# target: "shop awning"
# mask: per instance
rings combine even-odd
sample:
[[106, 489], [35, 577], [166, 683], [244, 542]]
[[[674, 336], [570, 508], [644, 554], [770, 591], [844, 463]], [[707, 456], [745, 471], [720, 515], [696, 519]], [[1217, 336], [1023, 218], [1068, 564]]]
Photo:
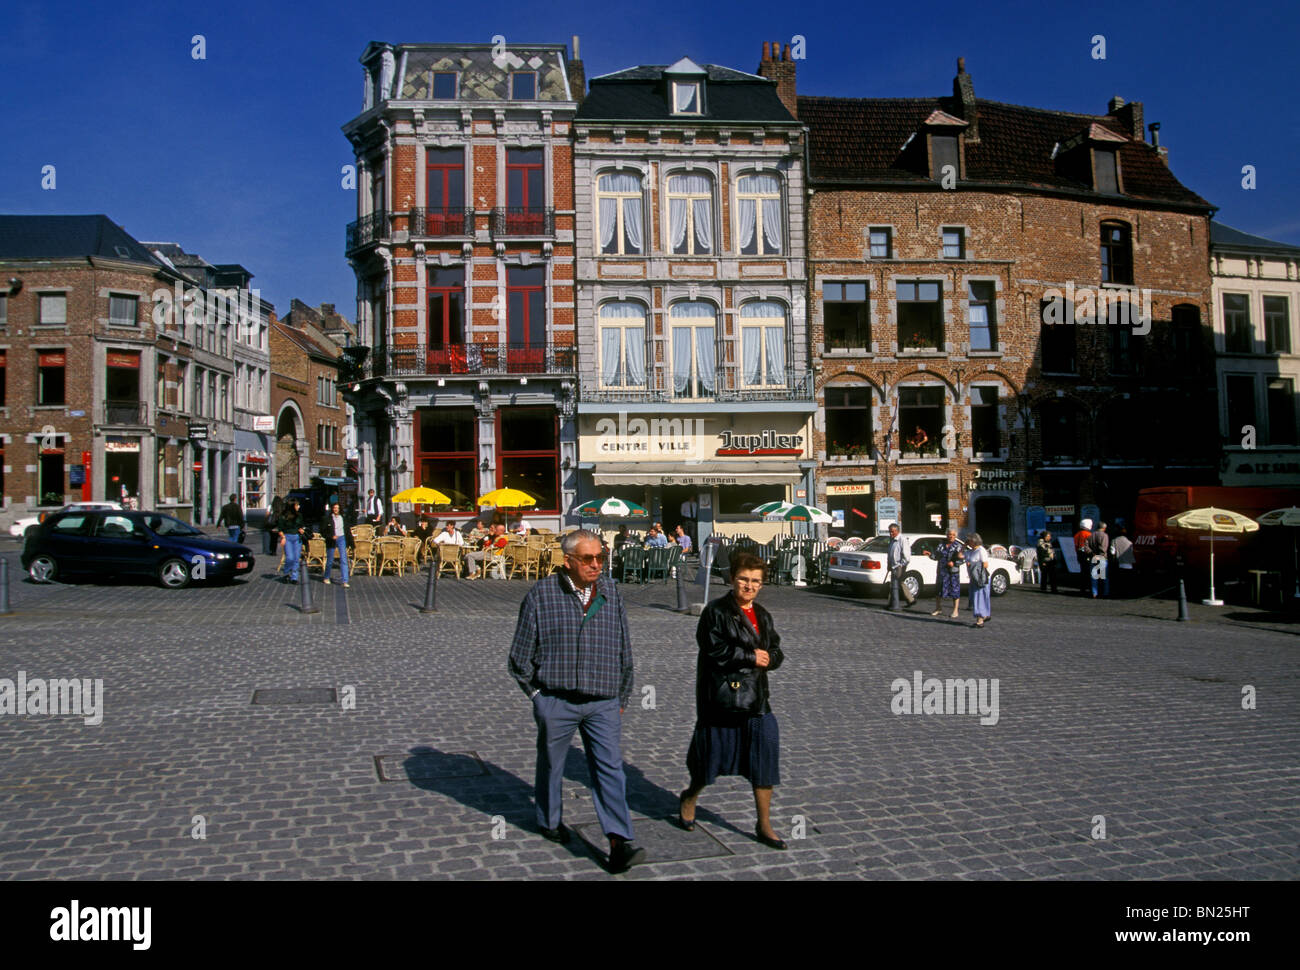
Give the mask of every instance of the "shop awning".
[[803, 480], [804, 474], [796, 464], [784, 462], [703, 462], [692, 465], [677, 463], [594, 463], [592, 470], [595, 485], [701, 485], [793, 484]]

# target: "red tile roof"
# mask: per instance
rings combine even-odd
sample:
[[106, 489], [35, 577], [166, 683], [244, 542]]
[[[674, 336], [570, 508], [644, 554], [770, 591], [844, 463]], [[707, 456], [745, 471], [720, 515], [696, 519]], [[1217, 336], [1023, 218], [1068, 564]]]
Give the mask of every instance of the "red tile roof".
[[[966, 184], [978, 183], [1087, 193], [1092, 187], [1063, 173], [1052, 157], [1054, 146], [1080, 134], [1111, 140], [1089, 129], [1095, 125], [1118, 137], [1117, 146], [1126, 198], [1209, 209], [1211, 204], [1181, 184], [1152, 145], [1131, 138], [1117, 118], [1047, 110], [976, 99], [980, 143], [965, 145]], [[923, 144], [916, 138], [905, 155], [902, 148], [936, 111], [962, 117], [961, 103], [950, 97], [919, 99], [862, 99], [800, 96], [798, 100], [799, 120], [809, 126], [810, 183], [831, 182], [933, 184], [917, 151]]]

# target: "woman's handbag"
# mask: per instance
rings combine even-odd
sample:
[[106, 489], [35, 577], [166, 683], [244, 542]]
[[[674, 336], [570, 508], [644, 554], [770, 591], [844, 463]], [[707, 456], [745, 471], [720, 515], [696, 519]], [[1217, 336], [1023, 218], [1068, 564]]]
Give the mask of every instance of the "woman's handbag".
[[715, 670], [711, 671], [711, 684], [710, 695], [715, 709], [720, 713], [738, 715], [755, 715], [761, 713], [763, 702], [759, 686], [759, 672], [753, 668], [746, 668], [738, 671], [724, 672]]
[[987, 569], [982, 562], [975, 562], [968, 565], [968, 573], [972, 587], [982, 588], [988, 585], [989, 581], [989, 577]]

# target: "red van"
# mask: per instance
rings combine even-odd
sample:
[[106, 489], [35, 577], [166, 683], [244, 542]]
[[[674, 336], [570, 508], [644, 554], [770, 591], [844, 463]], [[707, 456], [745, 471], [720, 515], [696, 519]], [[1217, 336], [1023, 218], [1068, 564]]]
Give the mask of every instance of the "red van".
[[[1300, 505], [1300, 489], [1284, 488], [1201, 486], [1143, 488], [1138, 495], [1134, 520], [1130, 531], [1137, 567], [1145, 572], [1174, 570], [1179, 554], [1184, 558], [1189, 580], [1208, 579], [1210, 543], [1207, 532], [1175, 528], [1165, 524], [1169, 518], [1186, 510], [1211, 506], [1236, 512], [1254, 518], [1274, 509]], [[1240, 571], [1276, 558], [1283, 544], [1290, 550], [1293, 530], [1274, 527], [1262, 527], [1258, 532], [1243, 534], [1214, 534], [1216, 582], [1239, 578]]]

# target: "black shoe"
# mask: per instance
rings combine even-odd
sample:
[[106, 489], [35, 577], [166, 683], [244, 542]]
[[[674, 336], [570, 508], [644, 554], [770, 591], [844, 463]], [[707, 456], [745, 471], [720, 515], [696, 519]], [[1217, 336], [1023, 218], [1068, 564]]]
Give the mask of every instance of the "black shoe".
[[776, 838], [769, 838], [762, 834], [761, 830], [756, 825], [755, 835], [756, 839], [764, 845], [777, 850], [787, 850], [788, 846], [786, 842], [778, 837]]
[[562, 823], [555, 828], [538, 827], [540, 834], [549, 841], [559, 844], [568, 844], [571, 838], [569, 830]]
[[632, 843], [624, 840], [619, 840], [611, 851], [609, 857], [609, 870], [614, 873], [621, 873], [645, 861], [646, 855], [644, 848], [638, 847]]
[[677, 826], [685, 831], [690, 832], [695, 830], [696, 824], [694, 819], [688, 821], [683, 818], [681, 811], [682, 800], [679, 795], [679, 812], [676, 821]]

